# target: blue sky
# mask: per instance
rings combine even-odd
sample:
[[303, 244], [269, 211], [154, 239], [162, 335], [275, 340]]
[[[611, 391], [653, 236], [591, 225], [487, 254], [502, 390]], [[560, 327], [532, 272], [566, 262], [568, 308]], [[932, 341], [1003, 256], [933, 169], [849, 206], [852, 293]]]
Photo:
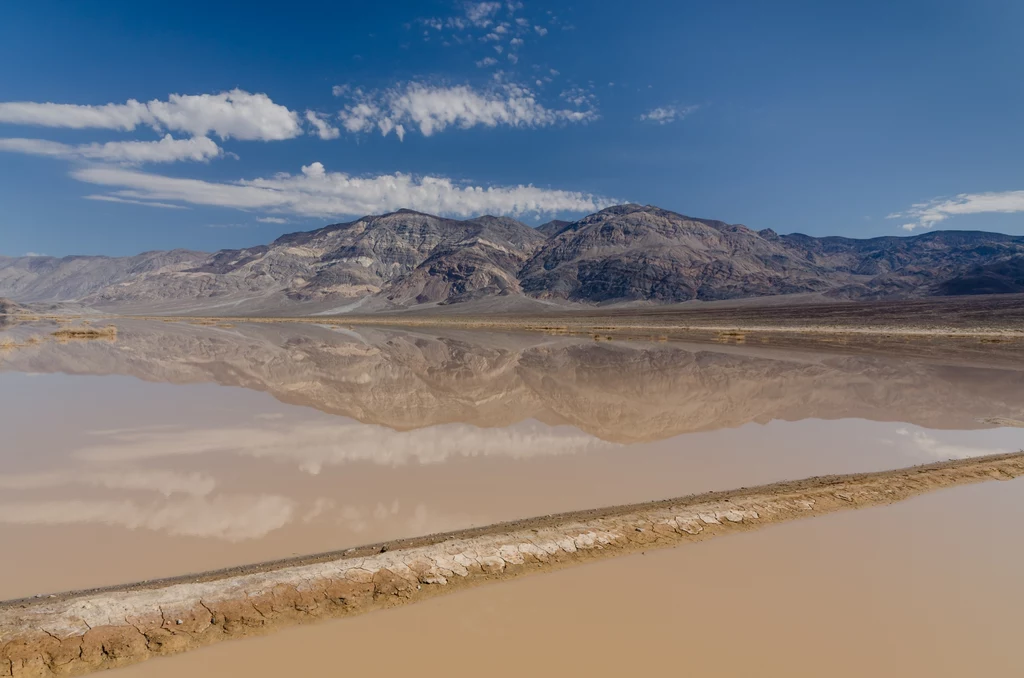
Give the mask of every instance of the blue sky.
[[126, 253], [178, 247], [206, 250], [267, 242], [280, 234], [404, 206], [456, 216], [505, 212], [530, 223], [577, 217], [616, 201], [648, 203], [687, 214], [787, 232], [864, 237], [946, 228], [1024, 232], [1024, 142], [1020, 115], [1024, 102], [1024, 3], [1013, 1], [931, 2], [472, 2], [304, 3], [80, 2], [5, 3], [0, 15], [0, 155], [0, 254]]

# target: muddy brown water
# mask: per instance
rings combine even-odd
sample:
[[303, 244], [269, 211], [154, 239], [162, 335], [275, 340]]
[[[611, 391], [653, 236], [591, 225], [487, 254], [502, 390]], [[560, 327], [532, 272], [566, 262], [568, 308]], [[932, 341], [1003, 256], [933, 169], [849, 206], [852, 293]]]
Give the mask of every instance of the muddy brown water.
[[613, 676], [634, 675], [761, 676], [767, 678], [965, 676], [1011, 677], [1024, 673], [1024, 657], [1019, 650], [1019, 617], [1024, 601], [1024, 586], [1018, 574], [1024, 553], [1015, 533], [1024, 512], [1024, 492], [1019, 481], [950, 489], [895, 505], [821, 517], [663, 551], [654, 551], [468, 590], [413, 605], [226, 643], [116, 671], [112, 675], [126, 678], [306, 676], [337, 676], [339, 664], [354, 675], [478, 676], [565, 675]]
[[[11, 556], [0, 559], [0, 599], [160, 578], [556, 512], [635, 502], [823, 474], [871, 471], [1024, 448], [1024, 373], [972, 359], [926, 360], [744, 346], [587, 340], [574, 337], [240, 323], [230, 327], [119, 320], [116, 342], [40, 342], [0, 353], [0, 542]], [[698, 675], [743, 675], [753, 669], [727, 648], [740, 644], [779, 670], [799, 645], [809, 660], [833, 651], [847, 657], [833, 675], [864, 675], [868, 659], [909, 661], [921, 648], [942, 646], [936, 657], [951, 657], [960, 634], [962, 660], [980, 653], [1002, 658], [999, 631], [986, 640], [967, 620], [989, 614], [998, 628], [1008, 609], [994, 594], [997, 574], [1022, 558], [997, 535], [1020, 517], [1020, 481], [950, 491], [856, 516], [832, 516], [687, 548], [604, 563], [467, 592], [442, 600], [218, 647], [128, 670], [156, 674], [204, 658], [223, 675], [269, 675], [284, 642], [309, 654], [309, 663], [295, 665], [301, 675], [324, 675], [322, 646], [347, 655], [346, 668], [379, 661], [388, 637], [400, 638], [421, 667], [486, 666], [489, 673], [506, 670], [487, 661], [513, 648], [534, 666], [619, 676], [628, 666], [658, 668], [656, 656], [685, 647]], [[928, 603], [924, 592], [937, 586], [960, 603]], [[936, 659], [919, 675], [965, 675], [925, 670], [962, 666]], [[14, 340], [52, 329], [16, 326]], [[899, 625], [871, 624], [870, 608]], [[905, 638], [902, 649], [885, 640], [884, 632]], [[965, 581], [978, 588], [980, 599], [964, 594]], [[405, 661], [387, 654], [396, 674]], [[1020, 593], [1003, 581], [1008, 601]]]

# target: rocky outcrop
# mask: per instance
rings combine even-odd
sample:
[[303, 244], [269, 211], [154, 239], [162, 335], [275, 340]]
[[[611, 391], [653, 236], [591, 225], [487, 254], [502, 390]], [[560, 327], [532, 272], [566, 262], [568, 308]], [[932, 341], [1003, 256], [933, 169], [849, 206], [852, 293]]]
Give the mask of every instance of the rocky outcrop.
[[559, 234], [569, 226], [573, 222], [562, 220], [553, 220], [538, 226], [536, 230], [542, 234], [547, 238], [551, 238]]
[[520, 295], [522, 291], [518, 278], [518, 272], [530, 254], [540, 248], [545, 240], [542, 234], [512, 219], [486, 216], [467, 222], [456, 222], [465, 225], [451, 231], [462, 237], [448, 237], [431, 250], [430, 254], [412, 270], [392, 283], [384, 294], [388, 301], [403, 306], [435, 302], [452, 304], [488, 296]]
[[1024, 293], [1024, 255], [1015, 255], [989, 263], [977, 264], [963, 272], [939, 284], [936, 289], [942, 295]]
[[0, 294], [21, 301], [76, 301], [102, 308], [227, 314], [303, 312], [302, 308], [345, 309], [356, 304], [365, 311], [452, 304], [482, 299], [589, 304], [713, 300], [808, 293], [843, 299], [867, 299], [1010, 292], [1023, 290], [1024, 238], [991, 233], [938, 231], [917, 236], [859, 239], [786, 235], [682, 215], [655, 207], [629, 204], [609, 208], [575, 222], [553, 221], [533, 229], [511, 218], [487, 216], [458, 221], [406, 210], [282, 236], [268, 245], [206, 254], [181, 250], [147, 253], [133, 257], [0, 257]]
[[523, 289], [534, 296], [582, 302], [600, 302], [646, 300], [668, 302], [701, 299], [707, 300], [824, 291], [831, 287], [826, 271], [774, 238], [767, 238], [747, 228], [714, 221], [694, 219], [649, 206], [625, 205], [604, 210], [565, 227], [530, 260], [521, 273]]
[[371, 609], [401, 605], [477, 583], [500, 580], [590, 560], [693, 542], [791, 520], [844, 510], [889, 504], [939, 489], [991, 480], [1009, 480], [1024, 474], [1024, 452], [871, 474], [826, 477], [644, 504], [557, 515], [374, 546], [236, 570], [0, 605], [0, 677], [74, 675], [120, 666], [307, 621], [361, 613]]

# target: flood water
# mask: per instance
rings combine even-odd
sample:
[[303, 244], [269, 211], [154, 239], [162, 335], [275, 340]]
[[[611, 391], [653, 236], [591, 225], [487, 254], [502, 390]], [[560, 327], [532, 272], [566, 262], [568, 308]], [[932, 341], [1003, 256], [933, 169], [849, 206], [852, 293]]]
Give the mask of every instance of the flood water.
[[[123, 321], [115, 341], [43, 341], [0, 352], [0, 425], [5, 437], [0, 459], [0, 541], [11, 556], [0, 559], [0, 600], [165, 577], [557, 512], [657, 499], [815, 475], [891, 468], [966, 456], [1017, 450], [1024, 445], [1024, 382], [1019, 371], [866, 356], [770, 350], [758, 347], [603, 341], [529, 334], [447, 333], [287, 324], [209, 325]], [[17, 326], [6, 333], [20, 342], [29, 334], [48, 338], [47, 328]]]
[[[17, 346], [0, 351], [0, 545], [0, 600], [191, 573], [557, 512], [657, 499], [824, 474], [869, 471], [1024, 448], [1024, 372], [975, 364], [734, 345], [596, 341], [562, 336], [336, 327], [288, 323], [222, 325], [121, 321], [116, 339], [60, 342], [49, 337], [53, 327], [20, 324], [3, 332]], [[977, 666], [984, 675], [1019, 675], [1018, 654], [1004, 652], [1024, 596], [1019, 525], [1024, 516], [1024, 487], [1017, 480], [942, 492], [895, 506], [801, 522], [675, 550], [592, 565], [463, 593], [418, 605], [226, 645], [126, 670], [126, 675], [279, 675], [291, 666], [302, 675], [329, 675], [335, 651], [345, 651], [349, 668], [370, 670], [394, 637], [407, 645], [409, 661], [394, 671], [467, 676], [505, 648], [564, 674], [574, 666], [594, 675], [624, 675], [632, 669], [665, 672], [679, 643], [700, 675], [811, 675], [831, 655], [848, 657], [834, 675], [955, 675]], [[461, 673], [443, 658], [456, 652], [467, 660]], [[878, 662], [906, 670], [870, 672]]]
[[412, 605], [222, 644], [114, 672], [120, 678], [245, 677], [371, 675], [465, 678], [482, 675], [504, 678], [523, 676], [673, 676], [785, 678], [909, 678], [1015, 677], [1024, 675], [1024, 654], [1020, 650], [1020, 612], [1024, 607], [1024, 586], [1019, 575], [1024, 556], [1019, 527], [1024, 516], [1024, 487], [1017, 481], [956, 488], [889, 506], [824, 516], [676, 548], [623, 557], [466, 590]]

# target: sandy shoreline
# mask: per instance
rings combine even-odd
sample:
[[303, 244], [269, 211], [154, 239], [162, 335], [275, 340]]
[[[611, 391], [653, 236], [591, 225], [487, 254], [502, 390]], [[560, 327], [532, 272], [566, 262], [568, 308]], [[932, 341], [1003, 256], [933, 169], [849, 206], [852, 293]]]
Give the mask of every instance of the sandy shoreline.
[[262, 633], [274, 628], [403, 604], [465, 586], [558, 568], [593, 559], [681, 544], [808, 516], [891, 503], [941, 488], [1024, 475], [1024, 452], [875, 473], [823, 477], [633, 505], [562, 514], [276, 562], [168, 580], [0, 604], [0, 676], [72, 675], [141, 661], [153, 656], [175, 653], [227, 639]]

